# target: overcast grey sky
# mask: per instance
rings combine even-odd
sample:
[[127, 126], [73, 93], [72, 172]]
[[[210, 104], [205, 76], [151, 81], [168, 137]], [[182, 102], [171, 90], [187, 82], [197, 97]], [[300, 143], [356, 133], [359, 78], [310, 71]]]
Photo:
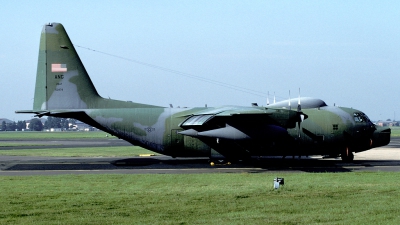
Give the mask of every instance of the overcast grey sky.
[[[400, 119], [400, 25], [400, 1], [171, 1], [36, 1], [2, 1], [0, 11], [0, 72], [1, 78], [0, 117], [14, 120], [31, 119], [30, 115], [13, 114], [15, 110], [32, 109], [40, 34], [44, 23], [59, 22], [63, 24], [74, 44], [183, 73], [174, 73], [82, 48], [76, 48], [100, 95], [116, 99], [166, 106], [170, 104], [181, 107], [233, 105], [249, 105], [253, 102], [266, 106], [266, 96], [269, 91], [271, 102], [274, 91], [278, 100], [287, 99], [290, 89], [292, 97], [297, 97], [299, 87], [303, 96], [322, 98], [328, 105], [352, 107], [363, 111], [373, 120], [393, 118]], [[204, 78], [207, 82], [186, 75]], [[224, 85], [217, 85], [209, 80], [220, 82]], [[240, 92], [237, 87], [247, 88]], [[226, 88], [230, 84], [237, 88]]]

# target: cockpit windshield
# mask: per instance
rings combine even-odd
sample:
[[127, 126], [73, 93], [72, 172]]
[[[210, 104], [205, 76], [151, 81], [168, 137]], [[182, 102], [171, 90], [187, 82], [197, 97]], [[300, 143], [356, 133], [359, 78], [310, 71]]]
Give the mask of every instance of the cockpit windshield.
[[361, 112], [355, 112], [354, 114], [354, 118], [355, 122], [370, 122], [369, 118], [363, 113]]

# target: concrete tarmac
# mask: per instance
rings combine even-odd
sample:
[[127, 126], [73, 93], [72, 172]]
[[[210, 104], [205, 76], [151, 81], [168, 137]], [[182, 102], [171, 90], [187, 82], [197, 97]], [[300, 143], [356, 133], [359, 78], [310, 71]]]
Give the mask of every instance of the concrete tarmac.
[[[342, 162], [340, 158], [335, 158], [323, 159], [321, 156], [297, 158], [289, 158], [283, 159], [275, 157], [268, 157], [258, 158], [249, 163], [240, 162], [229, 165], [222, 165], [210, 166], [207, 158], [179, 158], [175, 159], [167, 156], [139, 157], [126, 158], [118, 157], [107, 158], [103, 157], [87, 157], [83, 158], [75, 157], [36, 157], [14, 156], [0, 156], [0, 175], [6, 175], [10, 176], [21, 175], [48, 175], [71, 174], [167, 174], [208, 173], [272, 173], [301, 172], [347, 172], [370, 171], [400, 171], [400, 138], [392, 138], [391, 142], [388, 146], [377, 148], [364, 152], [356, 153], [353, 162], [349, 163]], [[43, 148], [43, 145], [52, 148], [61, 146], [66, 147], [113, 146], [122, 146], [130, 144], [122, 140], [114, 139], [108, 139], [106, 140], [61, 140], [52, 142], [46, 141], [42, 145], [34, 146], [30, 148]], [[26, 143], [36, 142], [40, 144], [41, 140], [33, 140]], [[1, 147], [0, 151], [9, 148], [10, 147]]]

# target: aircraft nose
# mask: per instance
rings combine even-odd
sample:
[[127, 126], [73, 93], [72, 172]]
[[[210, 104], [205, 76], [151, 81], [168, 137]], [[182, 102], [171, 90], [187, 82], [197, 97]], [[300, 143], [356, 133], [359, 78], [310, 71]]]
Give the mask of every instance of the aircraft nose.
[[371, 147], [373, 148], [387, 145], [390, 141], [391, 129], [386, 127], [384, 127], [376, 126], [376, 129], [373, 134], [372, 139], [372, 145]]

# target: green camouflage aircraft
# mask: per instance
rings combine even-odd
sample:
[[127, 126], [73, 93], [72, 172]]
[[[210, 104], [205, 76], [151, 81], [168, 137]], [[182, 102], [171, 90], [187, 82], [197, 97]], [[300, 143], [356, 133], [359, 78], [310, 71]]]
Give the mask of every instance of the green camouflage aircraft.
[[[15, 113], [34, 113], [37, 117], [48, 116], [67, 118], [74, 118], [127, 141], [134, 145], [140, 146], [155, 152], [174, 157], [208, 157], [212, 160], [223, 159], [228, 160], [244, 160], [256, 156], [304, 156], [308, 155], [341, 156], [343, 160], [349, 161], [353, 160], [353, 152], [361, 152], [375, 147], [387, 145], [390, 141], [390, 129], [375, 126], [362, 111], [350, 108], [327, 106], [323, 100], [312, 98], [298, 98], [275, 103], [262, 107], [255, 105], [247, 107], [236, 106], [185, 108], [164, 107], [102, 98], [97, 92], [63, 26], [59, 23], [51, 23], [44, 26], [41, 35], [33, 110], [22, 110]], [[293, 111], [289, 106], [298, 104]]]

